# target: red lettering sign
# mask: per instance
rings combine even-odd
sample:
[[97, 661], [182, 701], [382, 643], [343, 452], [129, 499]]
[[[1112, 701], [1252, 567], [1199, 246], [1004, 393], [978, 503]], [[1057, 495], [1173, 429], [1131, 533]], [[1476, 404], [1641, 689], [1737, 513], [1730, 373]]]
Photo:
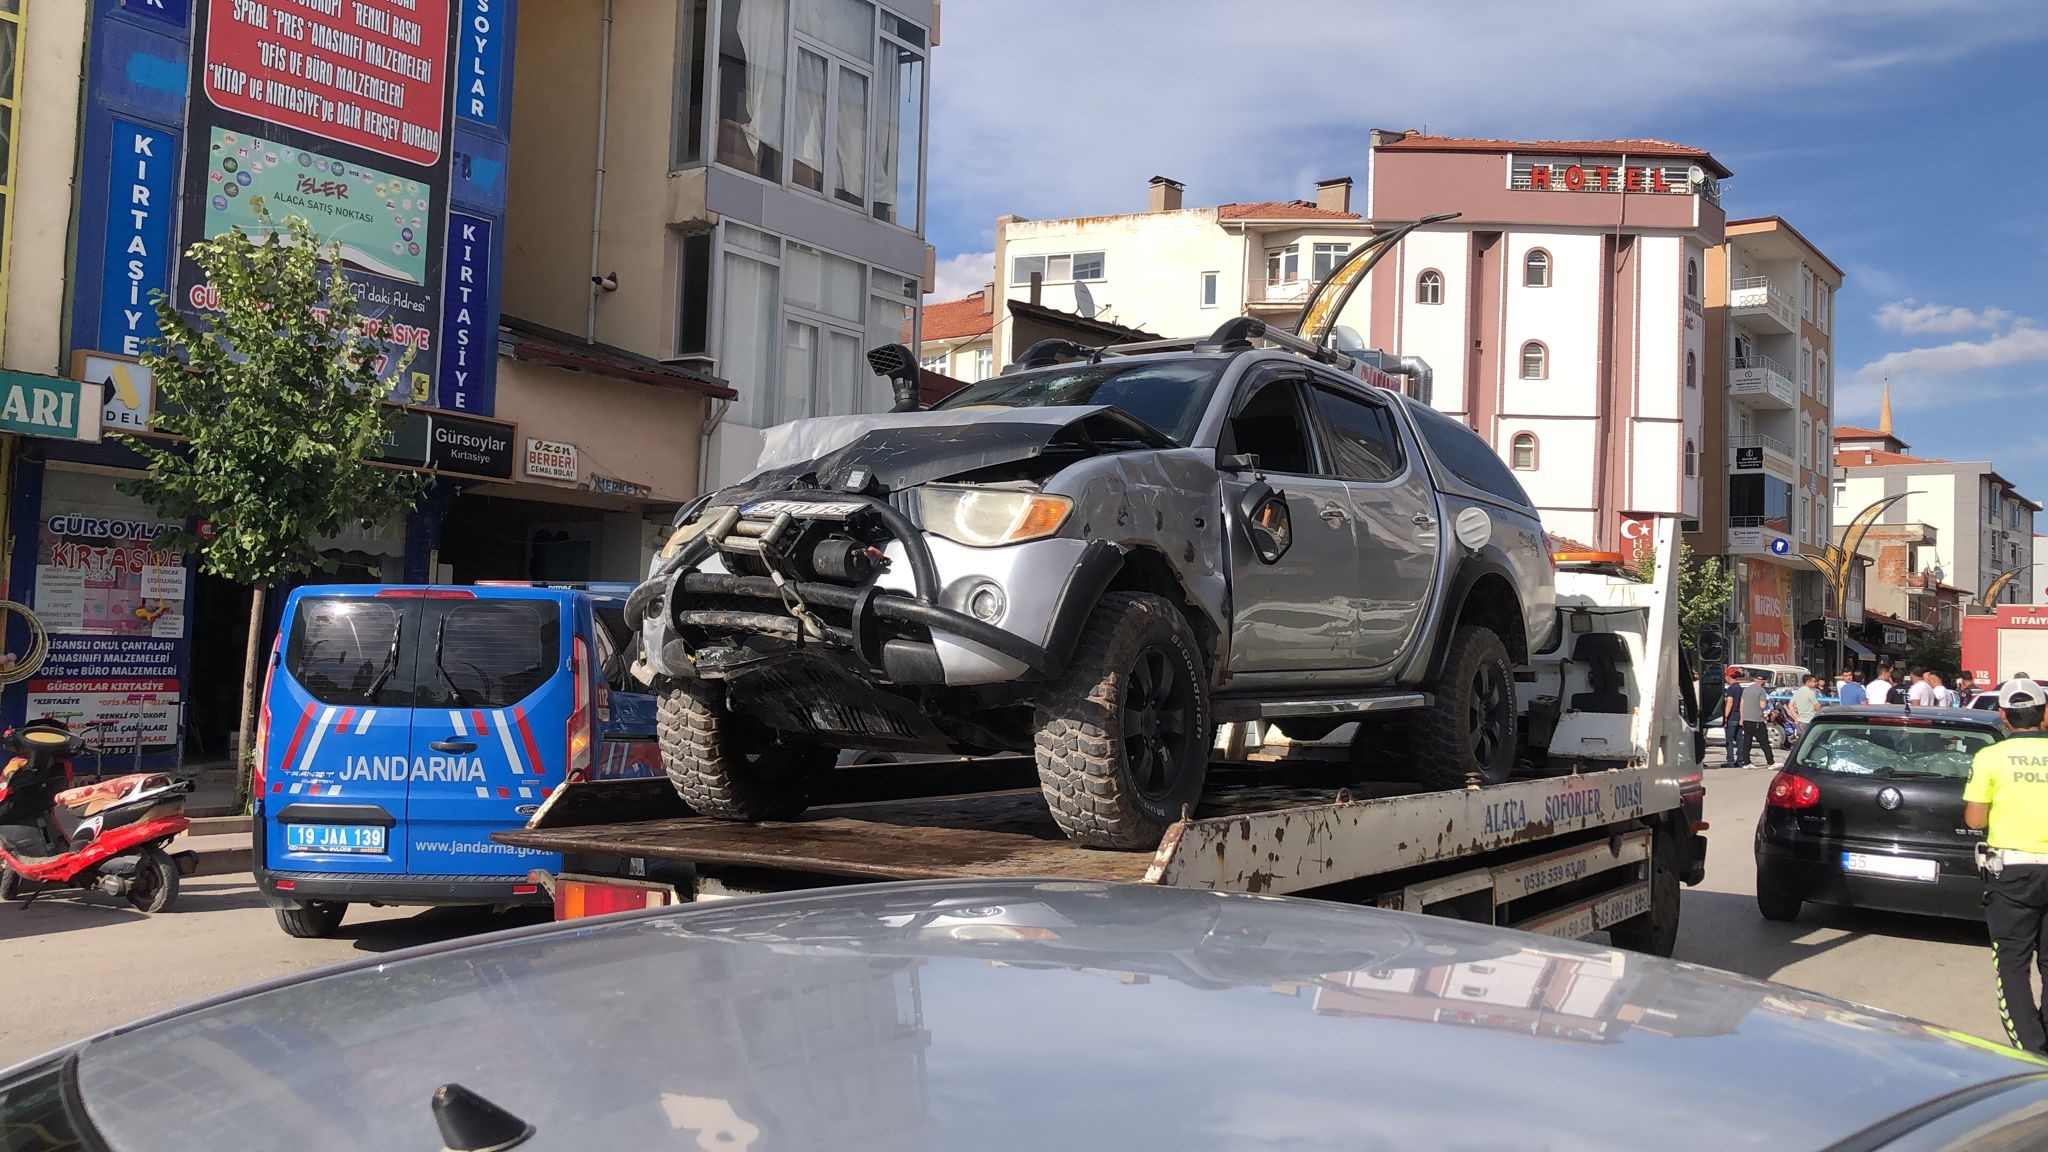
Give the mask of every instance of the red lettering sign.
[[1567, 189], [1575, 191], [1579, 190], [1583, 187], [1585, 173], [1583, 168], [1578, 165], [1570, 165], [1564, 170], [1564, 182]]
[[1671, 192], [1671, 187], [1667, 180], [1664, 169], [1660, 166], [1651, 169], [1652, 177], [1652, 190], [1658, 192]]
[[217, 107], [424, 166], [435, 165], [446, 145], [446, 95], [451, 3], [410, 0], [355, 0], [287, 5], [256, 0], [214, 0], [209, 4], [203, 70], [205, 95]]
[[1551, 170], [1549, 165], [1533, 165], [1530, 170], [1530, 176], [1529, 181], [1531, 189], [1543, 189], [1547, 190], [1550, 186], [1550, 178]]
[[1594, 170], [1598, 177], [1600, 190], [1608, 190], [1610, 186], [1610, 177], [1614, 170], [1613, 166], [1595, 166]]
[[1624, 191], [1641, 191], [1643, 187], [1642, 180], [1643, 169], [1635, 167], [1627, 167], [1624, 174]]

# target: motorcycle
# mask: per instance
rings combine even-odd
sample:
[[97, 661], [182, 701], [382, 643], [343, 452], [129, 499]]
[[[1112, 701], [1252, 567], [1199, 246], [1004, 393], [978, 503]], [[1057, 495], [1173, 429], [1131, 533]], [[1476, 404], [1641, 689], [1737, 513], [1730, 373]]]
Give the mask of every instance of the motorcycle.
[[71, 758], [87, 748], [87, 743], [60, 720], [40, 719], [0, 734], [0, 745], [17, 754], [0, 771], [0, 901], [26, 894], [25, 906], [46, 891], [65, 888], [124, 896], [132, 906], [146, 913], [166, 912], [176, 901], [181, 877], [197, 870], [196, 852], [169, 853], [164, 846], [191, 825], [183, 810], [192, 784], [161, 773], [130, 774], [73, 787]]

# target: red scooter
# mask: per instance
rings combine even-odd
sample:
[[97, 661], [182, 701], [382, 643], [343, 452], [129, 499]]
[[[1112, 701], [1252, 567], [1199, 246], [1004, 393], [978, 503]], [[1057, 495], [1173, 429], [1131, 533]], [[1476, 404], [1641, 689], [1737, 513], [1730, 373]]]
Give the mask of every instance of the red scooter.
[[0, 734], [0, 744], [17, 755], [0, 770], [0, 901], [25, 894], [29, 903], [47, 890], [67, 888], [123, 896], [137, 909], [151, 914], [168, 910], [176, 900], [181, 876], [196, 871], [196, 852], [169, 853], [163, 846], [190, 826], [184, 810], [191, 783], [160, 773], [130, 774], [72, 788], [71, 758], [88, 746], [60, 720], [40, 719]]

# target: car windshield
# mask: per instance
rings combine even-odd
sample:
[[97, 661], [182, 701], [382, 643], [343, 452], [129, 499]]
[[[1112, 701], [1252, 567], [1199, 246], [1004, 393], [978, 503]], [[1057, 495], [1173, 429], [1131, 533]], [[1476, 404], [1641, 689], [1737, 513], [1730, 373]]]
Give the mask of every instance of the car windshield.
[[1111, 405], [1155, 428], [1178, 444], [1186, 445], [1192, 437], [1227, 361], [1221, 357], [1132, 363], [1076, 364], [991, 378], [956, 392], [935, 406], [940, 409], [958, 409], [977, 406], [1036, 407]]
[[1932, 721], [1902, 723], [1848, 719], [1833, 722], [1820, 720], [1796, 749], [1789, 769], [1797, 773], [1813, 772], [1860, 776], [1968, 778], [1974, 753], [2000, 739], [1996, 732], [1974, 725], [1946, 725]]

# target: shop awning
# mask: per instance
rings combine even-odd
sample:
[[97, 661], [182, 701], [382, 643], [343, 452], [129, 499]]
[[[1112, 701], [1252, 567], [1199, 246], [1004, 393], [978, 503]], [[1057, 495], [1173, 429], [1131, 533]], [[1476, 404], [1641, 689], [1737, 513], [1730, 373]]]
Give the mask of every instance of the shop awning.
[[1844, 637], [1841, 642], [1845, 649], [1854, 653], [1866, 660], [1877, 660], [1876, 653], [1853, 638]]

